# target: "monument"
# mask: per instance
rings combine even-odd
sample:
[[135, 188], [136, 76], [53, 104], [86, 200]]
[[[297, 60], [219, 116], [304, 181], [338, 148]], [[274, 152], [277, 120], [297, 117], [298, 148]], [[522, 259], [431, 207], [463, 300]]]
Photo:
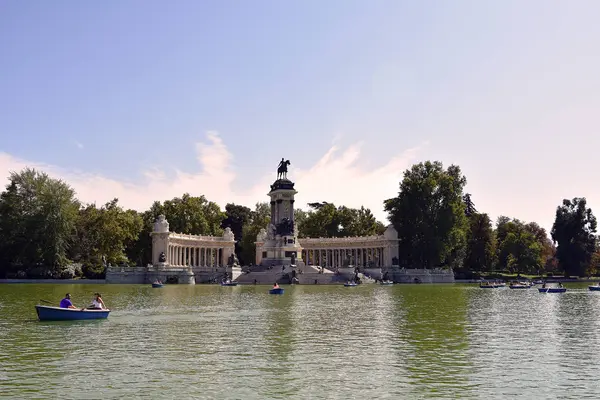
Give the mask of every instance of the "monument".
[[277, 169], [277, 178], [271, 186], [268, 195], [270, 198], [270, 221], [267, 227], [260, 232], [257, 237], [257, 241], [264, 243], [261, 250], [256, 252], [256, 264], [268, 267], [294, 265], [302, 263], [302, 249], [298, 240], [298, 232], [294, 220], [294, 197], [297, 192], [294, 188], [294, 183], [287, 178], [287, 167], [291, 164], [289, 160], [282, 158]]

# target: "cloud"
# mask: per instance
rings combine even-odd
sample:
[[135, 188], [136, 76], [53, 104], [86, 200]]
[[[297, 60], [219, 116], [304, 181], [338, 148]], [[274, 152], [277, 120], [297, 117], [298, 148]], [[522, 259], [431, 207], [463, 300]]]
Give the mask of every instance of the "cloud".
[[[269, 200], [265, 194], [275, 178], [275, 170], [256, 179], [254, 186], [244, 191], [235, 190], [236, 173], [232, 167], [234, 158], [217, 132], [206, 132], [206, 139], [195, 146], [196, 156], [201, 170], [193, 174], [177, 170], [173, 176], [160, 169], [142, 171], [142, 177], [135, 183], [109, 178], [101, 175], [64, 169], [60, 167], [16, 158], [6, 153], [0, 153], [0, 184], [5, 186], [11, 171], [18, 171], [26, 167], [33, 167], [65, 181], [73, 187], [82, 202], [102, 204], [116, 197], [122, 206], [142, 211], [148, 209], [155, 200], [162, 201], [178, 197], [187, 192], [193, 195], [201, 195], [223, 206], [229, 202], [246, 205], [253, 208], [255, 203]], [[293, 165], [289, 167], [288, 177], [297, 183], [296, 206], [305, 209], [308, 202], [326, 201], [351, 207], [369, 207], [379, 220], [386, 221], [382, 203], [385, 199], [395, 196], [404, 171], [413, 163], [422, 146], [404, 151], [377, 168], [369, 169], [362, 157], [360, 142], [343, 149], [334, 144], [315, 165], [306, 169]]]
[[74, 142], [76, 147], [80, 149], [83, 149], [84, 147], [84, 146], [81, 142], [77, 141]]

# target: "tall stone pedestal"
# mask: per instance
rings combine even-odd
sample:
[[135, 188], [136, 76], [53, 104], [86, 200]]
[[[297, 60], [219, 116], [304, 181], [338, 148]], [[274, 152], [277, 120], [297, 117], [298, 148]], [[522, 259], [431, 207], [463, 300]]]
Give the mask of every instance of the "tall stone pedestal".
[[303, 265], [302, 256], [302, 249], [299, 243], [294, 217], [294, 197], [297, 192], [294, 188], [294, 183], [286, 178], [276, 180], [271, 186], [270, 197], [271, 214], [270, 223], [267, 228], [262, 230], [257, 237], [256, 265], [267, 267], [295, 265]]

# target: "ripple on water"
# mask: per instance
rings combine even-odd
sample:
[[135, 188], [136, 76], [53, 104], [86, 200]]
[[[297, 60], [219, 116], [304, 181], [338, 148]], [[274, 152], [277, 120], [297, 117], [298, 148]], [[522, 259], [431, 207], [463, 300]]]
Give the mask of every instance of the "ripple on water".
[[593, 398], [600, 369], [594, 357], [600, 341], [600, 293], [571, 290], [563, 295], [542, 295], [536, 291], [484, 290], [468, 285], [399, 285], [391, 287], [369, 286], [354, 288], [304, 286], [290, 287], [284, 296], [267, 296], [265, 287], [175, 286], [157, 290], [131, 285], [70, 285], [68, 289], [77, 300], [99, 290], [114, 309], [107, 321], [41, 323], [34, 320], [33, 304], [50, 291], [60, 297], [66, 288], [59, 285], [5, 285], [0, 292], [0, 393], [10, 398], [242, 398], [246, 399], [287, 398], [333, 399], [338, 398], [503, 398], [517, 396], [525, 398]]

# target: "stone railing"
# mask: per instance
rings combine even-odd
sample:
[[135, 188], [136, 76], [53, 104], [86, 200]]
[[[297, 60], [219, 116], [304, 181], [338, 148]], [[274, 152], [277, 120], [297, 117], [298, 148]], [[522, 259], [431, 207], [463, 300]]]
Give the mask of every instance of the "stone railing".
[[298, 238], [300, 244], [307, 243], [305, 244], [330, 243], [353, 243], [369, 241], [390, 241], [382, 235], [371, 235], [373, 236], [353, 237], [339, 237], [325, 238], [321, 237], [317, 238]]
[[176, 233], [170, 233], [169, 238], [172, 239], [178, 239], [198, 241], [219, 242], [230, 242], [228, 241], [234, 242], [234, 240], [229, 240], [222, 236], [211, 236], [195, 235]]

